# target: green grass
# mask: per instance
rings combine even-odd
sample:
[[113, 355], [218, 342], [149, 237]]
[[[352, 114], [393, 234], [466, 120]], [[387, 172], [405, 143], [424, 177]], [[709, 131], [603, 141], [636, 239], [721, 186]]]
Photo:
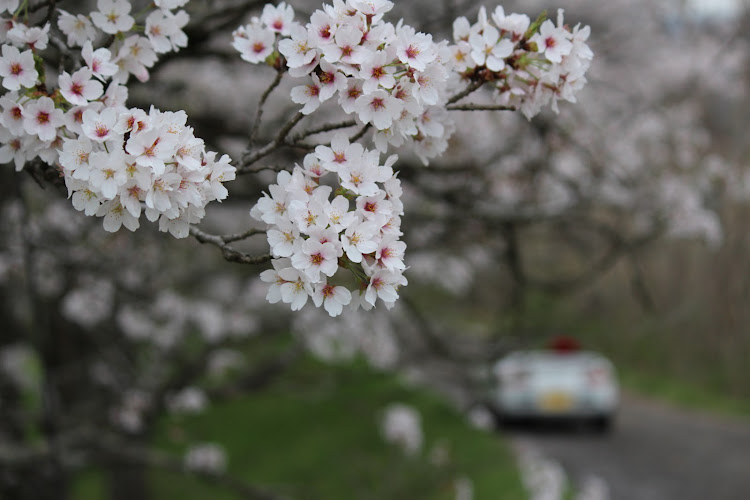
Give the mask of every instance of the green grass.
[[698, 385], [685, 382], [660, 374], [653, 374], [625, 369], [620, 369], [619, 374], [620, 380], [623, 387], [637, 394], [662, 400], [684, 408], [705, 411], [727, 416], [741, 418], [750, 422], [750, 400], [734, 398]]
[[[229, 473], [247, 482], [296, 499], [312, 500], [361, 499], [454, 499], [453, 480], [461, 475], [468, 476], [474, 483], [475, 499], [516, 500], [525, 497], [514, 459], [499, 436], [470, 428], [464, 418], [438, 397], [428, 392], [408, 388], [391, 375], [376, 373], [361, 364], [333, 367], [308, 360], [299, 363], [268, 390], [213, 407], [204, 414], [188, 418], [173, 418], [163, 422], [157, 434], [158, 445], [171, 452], [182, 453], [188, 440], [221, 443], [229, 455]], [[378, 419], [381, 411], [391, 402], [402, 402], [413, 406], [421, 412], [425, 443], [422, 453], [416, 457], [407, 457], [392, 445], [385, 443], [379, 433]], [[155, 471], [150, 474], [154, 498], [163, 498], [228, 500], [238, 498], [234, 493], [183, 475]], [[436, 444], [449, 450], [449, 463], [439, 466], [430, 463], [429, 454]], [[95, 481], [89, 477], [88, 486], [80, 486], [80, 499], [97, 498]]]

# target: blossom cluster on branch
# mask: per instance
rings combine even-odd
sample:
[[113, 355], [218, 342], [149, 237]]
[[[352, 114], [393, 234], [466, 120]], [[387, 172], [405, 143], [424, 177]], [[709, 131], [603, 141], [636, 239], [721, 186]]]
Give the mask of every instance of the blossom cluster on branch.
[[[403, 213], [401, 183], [391, 168], [398, 157], [391, 155], [382, 166], [378, 150], [368, 150], [358, 143], [350, 143], [344, 134], [337, 134], [329, 147], [321, 145], [305, 157], [302, 167], [296, 166], [291, 174], [286, 171], [279, 172], [277, 181], [252, 209], [252, 217], [271, 225], [267, 235], [274, 261], [274, 269], [261, 273], [261, 279], [272, 284], [267, 297], [269, 301], [290, 303], [293, 310], [301, 309], [310, 297], [317, 306], [323, 306], [331, 316], [338, 316], [346, 305], [371, 309], [379, 297], [390, 309], [398, 298], [398, 287], [408, 282], [403, 275], [405, 243], [400, 240], [400, 217]], [[334, 284], [332, 279], [341, 268], [352, 272], [362, 292], [354, 295], [344, 286]], [[339, 186], [334, 194], [332, 187], [320, 181], [330, 173], [336, 174]]]
[[[250, 213], [267, 224], [274, 269], [263, 272], [261, 278], [271, 284], [267, 298], [272, 303], [283, 301], [297, 311], [311, 298], [335, 317], [346, 306], [372, 308], [379, 297], [390, 309], [398, 297], [398, 288], [405, 284], [403, 255], [406, 245], [400, 239], [401, 187], [391, 167], [397, 159], [393, 156], [381, 167], [377, 152], [387, 152], [388, 148], [410, 145], [425, 164], [445, 150], [455, 126], [448, 113], [449, 105], [487, 83], [494, 87], [497, 102], [511, 109], [520, 109], [529, 119], [548, 103], [557, 111], [557, 99], [575, 100], [575, 92], [582, 87], [592, 53], [586, 44], [589, 28], [568, 30], [559, 11], [557, 26], [542, 16], [533, 23], [526, 15], [505, 15], [502, 6], [494, 11], [491, 24], [484, 8], [480, 9], [478, 22], [472, 25], [463, 16], [454, 22], [454, 42], [438, 42], [400, 21], [396, 26], [383, 19], [394, 3], [386, 0], [341, 0], [315, 11], [306, 26], [294, 21], [294, 9], [283, 2], [276, 6], [266, 4], [261, 15], [233, 32], [233, 45], [245, 62], [267, 64], [303, 82], [291, 90], [290, 100], [301, 105], [302, 115], [314, 113], [326, 101], [336, 102], [344, 113], [353, 114], [360, 126], [374, 128], [374, 152], [338, 133], [329, 146], [320, 145], [291, 173], [283, 172]], [[360, 290], [331, 283], [339, 268], [351, 271]], [[336, 189], [320, 181], [327, 173], [337, 173]]]
[[[152, 107], [149, 112], [125, 106], [130, 74], [145, 82], [159, 54], [178, 50], [187, 45], [187, 37], [182, 30], [190, 18], [184, 10], [173, 12], [188, 0], [157, 0], [136, 17], [130, 15], [131, 3], [125, 0], [98, 0], [96, 10], [87, 15], [74, 15], [60, 9], [56, 27], [67, 39], [58, 41], [56, 30], [47, 22], [41, 27], [29, 26], [20, 19], [28, 4], [15, 0], [0, 5], [13, 16], [1, 19], [2, 56], [0, 60], [0, 76], [6, 92], [0, 99], [0, 162], [14, 162], [16, 170], [22, 170], [26, 162], [36, 158], [60, 170], [75, 208], [89, 215], [103, 217], [104, 229], [115, 232], [122, 226], [135, 231], [142, 211], [150, 221], [159, 221], [160, 230], [168, 231], [176, 237], [187, 237], [189, 224], [201, 221], [206, 203], [228, 196], [222, 182], [234, 179], [234, 169], [227, 154], [217, 160], [215, 152], [206, 151], [202, 140], [194, 137], [192, 128], [186, 125], [187, 115], [184, 111], [163, 113]], [[71, 74], [60, 64], [60, 73], [54, 75], [42, 56], [52, 42], [70, 63]], [[135, 19], [142, 16], [142, 25]]]
[[[462, 16], [453, 23], [454, 41], [438, 41], [401, 21], [394, 25], [383, 17], [394, 5], [388, 0], [338, 0], [313, 12], [308, 23], [295, 22], [293, 8], [285, 3], [264, 6], [262, 14], [234, 31], [232, 43], [245, 61], [270, 65], [278, 72], [276, 81], [262, 97], [242, 170], [265, 155], [268, 147], [253, 152], [255, 136], [265, 100], [284, 74], [301, 81], [291, 90], [290, 99], [303, 107], [285, 131], [329, 101], [356, 120], [362, 130], [350, 139], [341, 134], [315, 148], [302, 164], [283, 172], [250, 213], [267, 224], [274, 269], [261, 274], [271, 284], [268, 300], [289, 302], [296, 311], [310, 299], [334, 316], [346, 306], [372, 308], [379, 297], [390, 309], [398, 297], [398, 288], [408, 282], [403, 275], [405, 243], [400, 240], [401, 186], [394, 169], [395, 154], [381, 166], [379, 156], [393, 147], [409, 146], [425, 164], [445, 151], [456, 127], [448, 111], [489, 108], [456, 103], [486, 85], [494, 90], [494, 109], [520, 110], [529, 118], [549, 104], [556, 112], [558, 99], [572, 101], [583, 84], [592, 54], [586, 43], [590, 29], [565, 26], [561, 10], [556, 25], [543, 14], [536, 20], [496, 8], [490, 17], [483, 6], [474, 25]], [[105, 230], [137, 229], [141, 213], [177, 238], [190, 235], [190, 226], [203, 219], [206, 203], [229, 195], [223, 183], [236, 177], [228, 156], [206, 151], [203, 141], [194, 136], [184, 111], [166, 112], [125, 107], [130, 74], [144, 82], [159, 55], [187, 46], [185, 0], [157, 0], [133, 16], [129, 0], [97, 0], [97, 9], [87, 15], [71, 14], [51, 6], [48, 18], [59, 12], [56, 27], [44, 21], [42, 26], [28, 26], [28, 2], [8, 1], [0, 5], [13, 16], [2, 20], [0, 74], [6, 93], [0, 99], [0, 162], [14, 162], [18, 170], [35, 157], [59, 169], [76, 210], [104, 218]], [[60, 57], [58, 75], [43, 58], [48, 44], [56, 46]], [[374, 150], [357, 142], [371, 130]], [[345, 268], [354, 279], [354, 285], [336, 272]], [[334, 126], [304, 135], [345, 128]]]
[[266, 4], [261, 16], [234, 31], [233, 45], [249, 63], [263, 63], [288, 70], [290, 76], [303, 81], [291, 91], [291, 100], [302, 105], [302, 114], [309, 114], [333, 98], [345, 113], [355, 115], [359, 122], [375, 127], [374, 144], [383, 153], [391, 146], [411, 145], [424, 163], [444, 152], [455, 126], [445, 111], [456, 91], [468, 83], [489, 84], [495, 89], [497, 104], [520, 110], [530, 119], [549, 103], [556, 112], [558, 99], [575, 102], [575, 94], [586, 83], [585, 74], [594, 55], [586, 43], [590, 30], [579, 25], [571, 30], [564, 24], [562, 10], [558, 12], [557, 25], [543, 16], [533, 22], [526, 15], [506, 14], [499, 5], [489, 19], [483, 6], [473, 26], [464, 16], [453, 22], [454, 45], [447, 41], [435, 42], [430, 34], [421, 33], [400, 21], [397, 25], [384, 21], [384, 16], [394, 5], [388, 0], [348, 0], [335, 2], [315, 11], [306, 26], [295, 21], [293, 8], [283, 2], [276, 6]]

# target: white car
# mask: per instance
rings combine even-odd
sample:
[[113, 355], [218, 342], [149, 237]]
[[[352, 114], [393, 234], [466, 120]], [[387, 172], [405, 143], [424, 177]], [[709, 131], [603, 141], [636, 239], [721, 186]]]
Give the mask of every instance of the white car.
[[490, 397], [491, 406], [501, 424], [526, 419], [538, 418], [573, 419], [591, 423], [597, 430], [605, 431], [610, 428], [619, 404], [619, 388], [613, 364], [602, 355], [588, 351], [564, 349], [518, 351], [507, 355], [492, 366], [493, 382]]

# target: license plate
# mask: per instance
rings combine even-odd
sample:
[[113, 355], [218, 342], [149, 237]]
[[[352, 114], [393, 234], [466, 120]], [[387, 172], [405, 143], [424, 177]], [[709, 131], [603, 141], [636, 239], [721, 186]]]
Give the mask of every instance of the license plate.
[[541, 396], [539, 402], [539, 406], [542, 410], [556, 412], [566, 411], [572, 408], [573, 404], [572, 396], [564, 392], [550, 392]]

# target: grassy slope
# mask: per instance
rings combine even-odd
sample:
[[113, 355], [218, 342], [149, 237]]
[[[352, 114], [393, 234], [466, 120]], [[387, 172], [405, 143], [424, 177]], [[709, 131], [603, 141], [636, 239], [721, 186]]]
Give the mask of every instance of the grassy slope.
[[750, 401], [731, 397], [710, 389], [670, 378], [662, 374], [654, 374], [636, 370], [624, 370], [620, 369], [620, 382], [626, 389], [638, 394], [663, 400], [685, 408], [708, 411], [726, 416], [737, 417], [750, 421]]
[[[464, 419], [437, 397], [422, 390], [408, 389], [391, 376], [375, 373], [362, 366], [322, 366], [312, 361], [305, 361], [297, 366], [267, 391], [214, 407], [203, 415], [166, 421], [157, 438], [166, 448], [179, 453], [184, 447], [176, 436], [189, 436], [195, 440], [221, 443], [228, 452], [230, 473], [249, 482], [298, 499], [454, 499], [453, 479], [465, 474], [474, 482], [475, 498], [499, 500], [525, 498], [516, 467], [505, 444], [496, 436], [469, 428]], [[394, 400], [412, 405], [421, 411], [425, 439], [424, 450], [419, 458], [407, 458], [394, 447], [383, 442], [379, 434], [378, 413]], [[154, 498], [205, 499], [219, 500], [237, 498], [234, 494], [183, 476], [154, 472], [152, 477], [155, 490]], [[437, 443], [449, 447], [450, 463], [439, 467], [430, 464], [426, 456]]]

